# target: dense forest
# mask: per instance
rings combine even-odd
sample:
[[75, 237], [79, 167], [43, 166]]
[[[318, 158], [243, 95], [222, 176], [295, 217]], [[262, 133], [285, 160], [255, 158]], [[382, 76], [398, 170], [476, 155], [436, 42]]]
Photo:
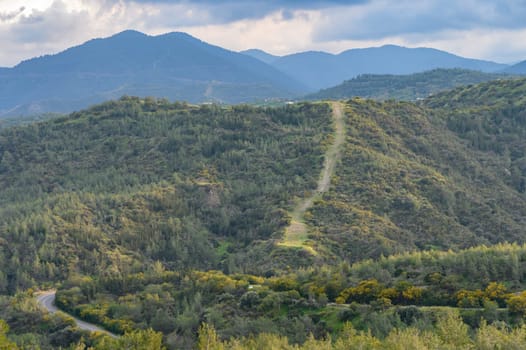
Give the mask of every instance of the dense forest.
[[215, 268], [227, 271], [245, 269], [246, 251], [278, 237], [280, 230], [287, 222], [286, 210], [294, 198], [314, 186], [322, 163], [323, 145], [330, 130], [329, 107], [323, 104], [305, 104], [265, 110], [244, 106], [222, 108], [215, 106], [194, 107], [162, 101], [126, 98], [51, 121], [3, 130], [0, 135], [0, 214], [2, 243], [0, 253], [0, 291], [10, 292], [45, 281], [60, 281], [75, 273], [91, 275], [103, 271], [110, 275], [142, 271], [147, 262], [161, 261], [172, 269]]
[[[525, 272], [526, 167], [524, 161], [526, 122], [526, 80], [499, 80], [437, 94], [418, 103], [353, 99], [342, 102], [344, 109], [345, 139], [327, 192], [321, 193], [304, 214], [303, 221], [309, 233], [304, 248], [280, 245], [295, 205], [315, 192], [326, 154], [336, 137], [329, 103], [297, 103], [279, 107], [192, 105], [148, 98], [125, 97], [65, 116], [0, 130], [0, 290], [0, 345], [24, 348], [112, 349], [117, 348], [267, 348], [342, 349], [361, 342], [368, 348], [406, 348], [400, 344], [415, 344], [414, 349], [465, 348], [512, 348], [526, 342], [523, 318], [526, 313]], [[67, 316], [42, 314], [32, 294], [35, 290], [56, 287], [59, 308], [122, 336], [118, 338], [80, 331]]]
[[306, 98], [310, 100], [329, 99], [344, 99], [354, 97], [360, 97], [380, 100], [397, 99], [395, 100], [414, 101], [425, 98], [433, 94], [461, 86], [465, 86], [500, 79], [509, 79], [511, 75], [492, 73], [486, 73], [478, 71], [456, 68], [445, 69], [441, 68], [423, 72], [404, 75], [382, 74], [363, 74], [349, 80], [344, 81], [342, 84], [322, 90], [316, 93], [308, 95]]

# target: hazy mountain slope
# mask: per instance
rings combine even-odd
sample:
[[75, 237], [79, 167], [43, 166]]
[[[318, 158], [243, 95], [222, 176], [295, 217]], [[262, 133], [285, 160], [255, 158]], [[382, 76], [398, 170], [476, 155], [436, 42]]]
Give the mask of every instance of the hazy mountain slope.
[[338, 56], [323, 52], [312, 51], [298, 53], [284, 56], [273, 62], [273, 66], [300, 81], [309, 87], [313, 91], [338, 84], [347, 78], [354, 76], [352, 72], [352, 68], [348, 65], [340, 60]]
[[504, 70], [506, 73], [517, 74], [522, 74], [522, 75], [526, 74], [526, 61], [522, 61], [512, 66], [507, 68]]
[[287, 74], [304, 83], [313, 89], [321, 89], [339, 84], [344, 80], [349, 79], [361, 74], [409, 74], [439, 68], [459, 68], [492, 72], [505, 68], [505, 65], [487, 61], [463, 58], [443, 51], [427, 48], [408, 48], [390, 45], [380, 47], [361, 49], [351, 49], [336, 55], [320, 52], [307, 52], [284, 56], [275, 61], [273, 65]]
[[174, 100], [185, 100], [193, 102], [210, 101], [238, 102], [251, 101], [272, 97], [289, 97], [303, 91], [303, 86], [279, 71], [254, 58], [207, 44], [184, 33], [171, 33], [153, 37], [134, 31], [126, 31], [104, 39], [95, 39], [55, 55], [40, 57], [25, 61], [11, 69], [0, 73], [3, 78], [0, 87], [0, 111], [11, 114], [26, 112], [67, 111], [112, 98], [116, 98], [126, 94], [131, 95], [164, 97]]
[[259, 60], [268, 64], [271, 64], [278, 59], [279, 59], [280, 56], [276, 56], [259, 49], [250, 49], [242, 51], [240, 53], [253, 57]]
[[0, 119], [0, 129], [23, 125], [55, 118], [61, 116], [61, 114], [49, 113], [42, 114], [33, 114], [26, 116], [21, 116], [4, 118]]
[[364, 74], [350, 80], [348, 80], [339, 85], [306, 96], [306, 98], [311, 100], [326, 99], [344, 99], [354, 97], [360, 97], [384, 100], [393, 98], [399, 100], [415, 101], [415, 100], [427, 97], [431, 94], [450, 89], [455, 87], [479, 83], [502, 78], [509, 78], [508, 75], [500, 74], [486, 73], [461, 69], [436, 69], [434, 70], [406, 75], [380, 75]]

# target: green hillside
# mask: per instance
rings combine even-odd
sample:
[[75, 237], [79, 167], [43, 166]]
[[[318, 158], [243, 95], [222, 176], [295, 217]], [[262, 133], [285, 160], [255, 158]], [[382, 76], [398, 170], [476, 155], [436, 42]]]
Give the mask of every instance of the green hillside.
[[196, 107], [162, 101], [126, 98], [52, 121], [3, 130], [0, 135], [0, 215], [2, 243], [0, 247], [0, 291], [5, 292], [29, 287], [38, 282], [63, 280], [73, 273], [96, 274], [103, 270], [110, 275], [143, 270], [145, 262], [159, 260], [171, 268], [200, 268], [243, 269], [232, 259], [255, 241], [268, 241], [276, 237], [287, 222], [286, 211], [294, 197], [315, 185], [322, 162], [323, 143], [330, 132], [330, 111], [326, 104], [303, 104], [268, 110], [246, 106], [223, 108], [211, 105]]
[[355, 78], [345, 81], [341, 84], [330, 88], [324, 89], [316, 93], [308, 95], [306, 98], [310, 100], [329, 99], [344, 99], [354, 97], [361, 97], [382, 100], [392, 99], [408, 101], [415, 101], [427, 97], [432, 94], [457, 87], [480, 83], [493, 80], [509, 78], [510, 75], [486, 73], [463, 69], [456, 68], [452, 69], [436, 69], [420, 73], [416, 73], [407, 75], [375, 74], [364, 74], [360, 75]]
[[[355, 99], [347, 102], [347, 144], [331, 190], [319, 201], [314, 204], [309, 216], [313, 234], [312, 238], [321, 249], [329, 250], [332, 256], [352, 261], [414, 249], [442, 249], [466, 247], [481, 244], [491, 244], [501, 241], [524, 241], [524, 216], [526, 208], [526, 199], [523, 193], [524, 171], [511, 164], [507, 154], [499, 154], [492, 148], [482, 149], [466, 141], [464, 134], [456, 133], [451, 120], [461, 120], [449, 109], [431, 110], [408, 103], [390, 102], [379, 103], [368, 100]], [[525, 124], [517, 123], [502, 136], [509, 141], [513, 139], [521, 140]], [[494, 148], [501, 147], [495, 142]]]
[[[8, 335], [19, 344], [46, 344], [42, 348], [72, 346], [81, 341], [100, 349], [116, 348], [133, 338], [161, 339], [159, 334], [137, 331], [150, 328], [162, 334], [162, 342], [171, 349], [192, 348], [210, 324], [223, 341], [235, 337], [248, 349], [252, 336], [266, 331], [287, 337], [287, 344], [308, 344], [309, 333], [319, 340], [330, 335], [334, 340], [350, 337], [348, 320], [357, 332], [370, 330], [378, 345], [402, 332], [439, 337], [444, 318], [466, 331], [463, 343], [476, 346], [484, 326], [480, 318], [517, 327], [525, 314], [526, 166], [524, 164], [526, 131], [526, 80], [501, 80], [439, 93], [419, 103], [388, 101], [386, 103], [358, 98], [333, 103], [294, 103], [283, 107], [193, 105], [127, 97], [55, 119], [23, 126], [0, 129], [0, 318], [6, 320], [12, 331]], [[117, 333], [133, 332], [114, 342], [72, 330], [66, 319], [41, 317], [27, 288], [58, 287], [57, 302], [62, 309]], [[296, 223], [301, 226], [301, 239], [292, 239], [288, 230]], [[452, 339], [435, 340], [443, 349]], [[0, 342], [6, 330], [0, 322]]]
[[[303, 215], [307, 233], [306, 245], [315, 249], [291, 249], [279, 244], [297, 202], [312, 195], [323, 167], [325, 150], [329, 151], [334, 138], [329, 104], [306, 103], [277, 108], [194, 106], [169, 103], [161, 100], [126, 98], [51, 121], [3, 130], [0, 135], [0, 210], [3, 239], [11, 244], [3, 248], [2, 291], [31, 286], [36, 281], [61, 280], [73, 272], [93, 274], [103, 265], [119, 269], [117, 261], [124, 258], [128, 269], [147, 260], [159, 260], [169, 267], [215, 268], [230, 271], [261, 273], [316, 263], [352, 261], [416, 249], [447, 249], [509, 241], [523, 242], [525, 214], [523, 144], [524, 80], [494, 82], [438, 95], [419, 104], [351, 99], [344, 106], [345, 139], [327, 192], [316, 198]], [[96, 251], [112, 253], [97, 255]]]

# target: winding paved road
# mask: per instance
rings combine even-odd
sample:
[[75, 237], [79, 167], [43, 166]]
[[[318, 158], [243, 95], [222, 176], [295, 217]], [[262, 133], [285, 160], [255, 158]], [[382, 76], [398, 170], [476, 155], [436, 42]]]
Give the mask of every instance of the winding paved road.
[[102, 328], [90, 323], [78, 319], [70, 314], [66, 313], [55, 306], [56, 291], [52, 290], [48, 291], [44, 291], [37, 294], [36, 299], [37, 303], [44, 309], [53, 314], [59, 312], [63, 313], [74, 319], [75, 322], [80, 329], [85, 330], [92, 332], [101, 332], [106, 334], [112, 337], [117, 338], [118, 336], [112, 333], [107, 331]]

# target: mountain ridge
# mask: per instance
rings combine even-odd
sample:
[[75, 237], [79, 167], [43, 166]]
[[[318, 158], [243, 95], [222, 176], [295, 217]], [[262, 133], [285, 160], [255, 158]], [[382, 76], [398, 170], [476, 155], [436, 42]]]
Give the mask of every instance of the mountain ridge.
[[[362, 74], [411, 74], [439, 68], [458, 68], [474, 70], [479, 70], [483, 72], [496, 72], [506, 69], [508, 65], [480, 59], [467, 58], [434, 48], [424, 47], [417, 47], [413, 48], [390, 44], [380, 46], [348, 49], [335, 54], [323, 51], [313, 50], [298, 52], [282, 56], [274, 56], [258, 49], [242, 51], [243, 53], [265, 61], [308, 86], [313, 90], [317, 90], [330, 87]], [[265, 59], [266, 55], [273, 56], [272, 60]]]
[[260, 60], [264, 62], [264, 63], [271, 64], [276, 60], [280, 58], [282, 56], [278, 56], [270, 54], [260, 49], [250, 49], [246, 50], [240, 51], [240, 53], [253, 57]]
[[284, 56], [274, 62], [273, 66], [307, 85], [313, 89], [319, 89], [331, 87], [361, 74], [409, 74], [437, 68], [460, 68], [493, 72], [505, 69], [507, 65], [488, 61], [465, 58], [432, 48], [409, 48], [393, 45], [385, 45], [380, 47], [364, 48], [347, 50], [337, 54], [333, 54], [317, 51], [310, 51]]
[[517, 74], [526, 75], [526, 60], [517, 63], [505, 69], [504, 72], [509, 73], [513, 73]]
[[[344, 102], [345, 141], [328, 191], [320, 195], [303, 215], [306, 231], [306, 242], [319, 254], [315, 257], [277, 245], [292, 217], [288, 214], [295, 204], [312, 195], [323, 166], [323, 156], [334, 135], [329, 106], [325, 103], [297, 103], [276, 108], [241, 106], [224, 107], [211, 105], [195, 106], [152, 99], [127, 98], [109, 102], [54, 120], [0, 131], [0, 219], [9, 223], [8, 238], [26, 219], [28, 228], [44, 226], [44, 232], [60, 232], [63, 224], [75, 236], [75, 222], [85, 214], [91, 233], [106, 237], [109, 232], [115, 232], [114, 243], [136, 248], [138, 234], [155, 221], [161, 235], [169, 217], [182, 219], [199, 234], [193, 238], [210, 258], [209, 263], [167, 253], [180, 248], [156, 247], [152, 256], [179, 264], [183, 257], [196, 266], [263, 272], [294, 266], [307, 266], [318, 259], [324, 262], [354, 261], [417, 249], [453, 249], [506, 241], [525, 242], [524, 220], [526, 209], [526, 161], [524, 157], [524, 114], [526, 79], [494, 81], [437, 94], [418, 104], [390, 100], [381, 102], [356, 98]], [[149, 219], [134, 218], [133, 207], [141, 207]], [[221, 249], [222, 261], [215, 254], [215, 248], [228, 243], [229, 250]], [[69, 200], [76, 214], [62, 213]], [[104, 216], [115, 208], [114, 220]], [[107, 208], [100, 212], [97, 202]], [[47, 218], [40, 224], [39, 214]], [[174, 221], [170, 227], [180, 230]]]
[[0, 117], [50, 112], [70, 112], [110, 99], [115, 99], [124, 95], [151, 96], [195, 103], [205, 102], [238, 103], [295, 98], [323, 87], [329, 87], [360, 74], [391, 74], [412, 73], [432, 68], [462, 67], [487, 71], [500, 70], [508, 66], [488, 61], [468, 59], [431, 48], [407, 48], [394, 45], [386, 45], [379, 47], [346, 50], [336, 55], [320, 51], [309, 51], [283, 56], [274, 56], [256, 48], [239, 53], [209, 44], [184, 32], [175, 32], [152, 36], [133, 30], [127, 30], [105, 38], [96, 38], [53, 55], [46, 55], [22, 61], [12, 68], [0, 68], [0, 76], [4, 82], [0, 87]]
[[[48, 105], [59, 107], [57, 112], [71, 111], [95, 103], [125, 95], [153, 96], [193, 102], [215, 101], [232, 103], [251, 102], [268, 98], [289, 98], [307, 90], [301, 84], [272, 67], [256, 59], [206, 43], [185, 33], [177, 32], [153, 36], [134, 31], [125, 31], [107, 38], [95, 39], [53, 55], [48, 55], [24, 61], [11, 69], [0, 71], [4, 78], [4, 83], [0, 88], [0, 110], [9, 111], [16, 107], [36, 105], [45, 111]], [[54, 98], [61, 100], [59, 104], [53, 103]], [[59, 108], [61, 104], [69, 107], [64, 110]]]

